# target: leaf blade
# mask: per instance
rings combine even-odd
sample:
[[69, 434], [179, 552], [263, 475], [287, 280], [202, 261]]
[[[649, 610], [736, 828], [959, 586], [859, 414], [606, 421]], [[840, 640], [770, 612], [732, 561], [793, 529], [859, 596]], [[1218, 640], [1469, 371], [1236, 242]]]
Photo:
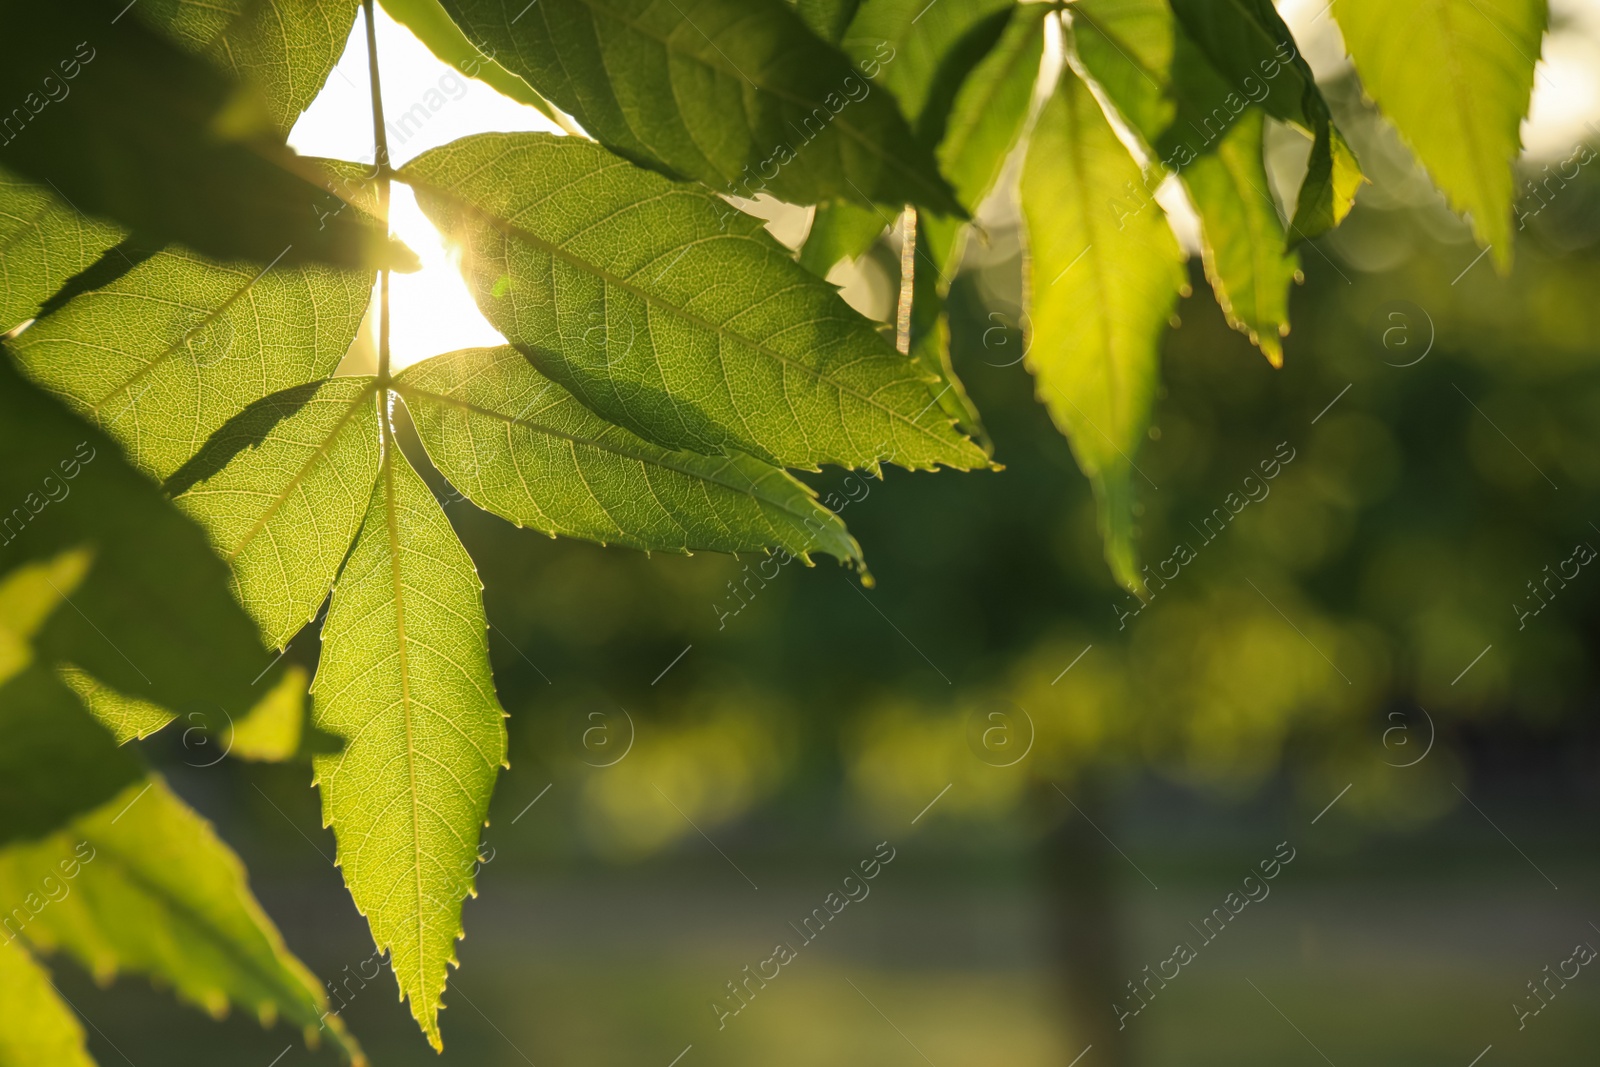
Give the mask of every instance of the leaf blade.
[[545, 532], [648, 550], [737, 552], [781, 548], [805, 560], [809, 551], [826, 551], [842, 561], [860, 563], [860, 550], [837, 517], [815, 502], [815, 493], [783, 472], [742, 455], [718, 458], [661, 449], [599, 419], [553, 382], [540, 376], [514, 348], [459, 351], [414, 364], [396, 382], [434, 464], [468, 499], [501, 517]]
[[1520, 124], [1528, 109], [1542, 36], [1548, 20], [1547, 0], [1437, 0], [1398, 8], [1371, 0], [1337, 0], [1332, 9], [1365, 90], [1407, 141], [1455, 210], [1470, 216], [1477, 243], [1494, 248], [1495, 263], [1503, 273], [1510, 266], [1512, 234], [1510, 214], [1514, 193], [1513, 164], [1521, 150]]
[[1022, 179], [1022, 203], [1028, 242], [1027, 304], [1031, 323], [1027, 364], [1035, 375], [1039, 397], [1071, 444], [1076, 461], [1094, 485], [1107, 558], [1118, 581], [1134, 591], [1141, 587], [1133, 535], [1133, 458], [1148, 427], [1159, 371], [1159, 342], [1177, 295], [1185, 288], [1182, 254], [1160, 213], [1146, 211], [1120, 223], [1112, 205], [1128, 181], [1141, 181], [1139, 169], [1116, 135], [1087, 86], [1068, 68], [1034, 128]]
[[929, 385], [835, 290], [803, 268], [755, 221], [708, 193], [632, 167], [593, 143], [535, 133], [473, 136], [417, 157], [399, 176], [414, 188], [425, 213], [465, 250], [461, 267], [484, 315], [542, 371], [596, 413], [663, 447], [715, 454], [737, 449], [780, 466], [873, 466], [886, 459], [911, 468], [982, 466], [987, 458], [932, 408]]
[[[313, 688], [313, 725], [346, 741], [342, 753], [314, 757], [315, 781], [322, 793], [324, 822], [336, 831], [339, 864], [356, 906], [367, 918], [376, 946], [389, 952], [393, 972], [415, 1018], [435, 1050], [442, 1047], [437, 1018], [456, 941], [461, 935], [461, 900], [473, 891], [472, 870], [494, 780], [505, 759], [506, 731], [490, 673], [481, 589], [475, 569], [427, 487], [390, 442], [362, 531], [336, 585], [323, 632], [323, 653]], [[406, 775], [385, 773], [396, 762], [404, 762]], [[386, 823], [385, 815], [397, 805], [400, 815]]]
[[783, 199], [806, 203], [832, 198], [897, 205], [910, 200], [942, 211], [961, 213], [926, 149], [920, 146], [887, 96], [872, 92], [840, 51], [815, 35], [785, 0], [682, 0], [667, 6], [644, 0], [543, 0], [529, 11], [513, 0], [444, 0], [444, 6], [473, 42], [493, 53], [613, 151], [637, 162], [751, 198], [763, 187]]

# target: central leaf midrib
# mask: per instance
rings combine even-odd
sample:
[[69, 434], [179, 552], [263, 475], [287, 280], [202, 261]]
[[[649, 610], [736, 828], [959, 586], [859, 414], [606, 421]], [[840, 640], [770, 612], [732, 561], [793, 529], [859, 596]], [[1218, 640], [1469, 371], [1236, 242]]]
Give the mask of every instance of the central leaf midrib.
[[[505, 234], [525, 240], [565, 262], [689, 323], [710, 330], [718, 337], [734, 341], [774, 361], [807, 374], [819, 382], [879, 410], [892, 419], [901, 422], [936, 442], [945, 449], [959, 451], [959, 442], [947, 442], [933, 431], [843, 382], [824, 376], [820, 370], [798, 362], [746, 336], [726, 329], [655, 295], [568, 251], [557, 244], [427, 181], [408, 176], [403, 172], [396, 177], [413, 188], [449, 201], [474, 214]], [[912, 382], [921, 381], [916, 377], [907, 377], [898, 381]]]

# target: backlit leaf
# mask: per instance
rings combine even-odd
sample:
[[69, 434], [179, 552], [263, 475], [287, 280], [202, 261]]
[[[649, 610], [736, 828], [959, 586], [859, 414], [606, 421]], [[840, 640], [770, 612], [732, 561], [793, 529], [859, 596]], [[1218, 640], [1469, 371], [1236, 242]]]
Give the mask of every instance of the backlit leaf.
[[542, 376], [512, 347], [460, 351], [426, 360], [402, 372], [397, 384], [435, 466], [473, 502], [508, 520], [546, 532], [651, 550], [736, 552], [780, 548], [804, 559], [810, 551], [826, 551], [842, 561], [860, 562], [860, 550], [837, 517], [816, 503], [812, 491], [780, 470], [741, 455], [714, 457], [664, 450], [598, 418], [557, 384]]
[[0, 334], [38, 313], [39, 307], [69, 279], [93, 264], [122, 238], [119, 230], [110, 224], [90, 222], [45, 189], [0, 170]]
[[376, 946], [387, 952], [402, 995], [410, 1000], [412, 1014], [436, 1049], [442, 1047], [437, 1017], [456, 940], [462, 935], [461, 905], [472, 888], [479, 839], [494, 781], [505, 758], [506, 736], [488, 662], [486, 624], [477, 572], [430, 491], [390, 441], [362, 530], [337, 583], [322, 633], [323, 652], [313, 689], [313, 725], [345, 741], [342, 753], [315, 758], [315, 779], [322, 792], [324, 821], [336, 831], [339, 864], [357, 908], [367, 917]]
[[33, 378], [64, 396], [118, 439], [138, 465], [163, 480], [185, 463], [229, 418], [267, 394], [326, 376], [337, 366], [357, 332], [371, 293], [372, 275], [317, 266], [265, 270], [248, 263], [220, 264], [173, 246], [130, 265], [116, 262], [120, 249], [107, 254], [109, 265], [127, 268], [42, 317], [10, 344]]
[[446, 8], [471, 39], [574, 118], [594, 137], [621, 156], [748, 197], [764, 187], [779, 198], [806, 204], [832, 198], [897, 205], [910, 201], [942, 211], [960, 213], [926, 148], [919, 145], [888, 95], [872, 89], [876, 64], [859, 73], [841, 51], [816, 36], [786, 0], [544, 0], [442, 0]]
[[935, 406], [935, 391], [833, 288], [807, 271], [753, 219], [696, 186], [677, 184], [631, 165], [589, 142], [540, 134], [492, 134], [466, 138], [420, 156], [402, 171], [426, 213], [464, 250], [462, 270], [487, 318], [543, 372], [599, 415], [665, 447], [712, 453], [741, 450], [782, 466], [874, 466], [885, 459], [910, 468], [982, 466], [986, 458]]
[[824, 279], [841, 260], [858, 258], [868, 250], [895, 218], [880, 207], [866, 207], [847, 201], [829, 201], [817, 205], [811, 227], [799, 255], [800, 264]]
[[1142, 181], [1140, 169], [1123, 146], [1088, 87], [1069, 68], [1039, 117], [1028, 149], [1021, 194], [1028, 243], [1025, 273], [1030, 331], [1027, 364], [1036, 376], [1038, 394], [1071, 444], [1075, 458], [1095, 488], [1107, 558], [1117, 579], [1129, 589], [1141, 589], [1133, 531], [1135, 457], [1147, 430], [1158, 381], [1160, 340], [1178, 294], [1185, 288], [1182, 254], [1161, 213], [1152, 209], [1119, 219], [1116, 202], [1128, 184]]
[[468, 76], [478, 78], [512, 100], [532, 106], [556, 122], [565, 125], [565, 120], [549, 102], [523, 79], [477, 48], [454, 22], [438, 0], [381, 0], [384, 10], [418, 37], [437, 58]]
[[55, 991], [47, 972], [37, 963], [9, 935], [0, 940], [0, 1003], [5, 1004], [10, 1020], [0, 1031], [0, 1067], [95, 1067], [86, 1050], [84, 1031], [69, 1006]]
[[359, 0], [141, 0], [130, 13], [173, 38], [182, 48], [211, 59], [258, 89], [274, 127], [284, 136], [320, 91], [344, 51], [359, 7]]
[[0, 899], [23, 900], [42, 884], [59, 886], [59, 895], [30, 915], [18, 932], [36, 950], [68, 953], [103, 982], [122, 972], [144, 973], [170, 987], [179, 998], [220, 1017], [236, 1005], [268, 1024], [281, 1017], [316, 1041], [325, 1035], [357, 1062], [365, 1061], [336, 1016], [328, 1014], [326, 997], [313, 975], [291, 953], [249, 889], [243, 865], [207, 823], [175, 796], [161, 778], [153, 775], [130, 784], [99, 806], [37, 842], [14, 844], [0, 852]]
[[[1200, 217], [1206, 274], [1230, 324], [1248, 336], [1275, 366], [1282, 364], [1281, 336], [1288, 331], [1288, 297], [1296, 267], [1267, 179], [1263, 159], [1263, 108], [1273, 106], [1275, 86], [1289, 83], [1297, 115], [1300, 94], [1309, 83], [1292, 64], [1280, 60], [1269, 50], [1266, 37], [1235, 25], [1236, 47], [1262, 50], [1266, 67], [1256, 74], [1252, 52], [1233, 59], [1238, 88], [1217, 69], [1163, 0], [1093, 0], [1075, 12], [1075, 39], [1080, 59], [1158, 162], [1113, 195], [1119, 218], [1162, 213], [1152, 195], [1169, 170], [1179, 174]], [[1230, 0], [1219, 8], [1227, 23], [1242, 23]]]
[[1469, 214], [1478, 243], [1492, 247], [1495, 261], [1502, 271], [1510, 266], [1512, 247], [1510, 211], [1514, 193], [1513, 164], [1521, 149], [1519, 126], [1528, 111], [1542, 36], [1548, 20], [1547, 0], [1439, 0], [1397, 5], [1378, 0], [1334, 0], [1333, 12], [1366, 91], [1407, 141], [1456, 211]]
[[1234, 124], [1214, 151], [1197, 159], [1184, 173], [1184, 181], [1202, 222], [1202, 247], [1205, 270], [1229, 324], [1248, 335], [1275, 367], [1283, 363], [1281, 336], [1289, 332], [1288, 298], [1298, 267], [1296, 255], [1286, 252], [1285, 232], [1275, 202], [1271, 199], [1263, 157], [1263, 114], [1252, 107]]
[[379, 459], [378, 402], [371, 378], [342, 377], [289, 388], [256, 401], [217, 430], [194, 457], [167, 480], [177, 505], [205, 527], [217, 552], [231, 566], [236, 594], [272, 644], [281, 648], [318, 612], [367, 511]]

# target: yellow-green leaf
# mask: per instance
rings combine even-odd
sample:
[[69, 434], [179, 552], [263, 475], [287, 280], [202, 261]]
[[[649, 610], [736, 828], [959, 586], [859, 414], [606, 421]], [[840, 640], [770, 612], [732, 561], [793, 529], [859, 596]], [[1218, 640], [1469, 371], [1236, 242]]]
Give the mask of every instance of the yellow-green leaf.
[[1289, 332], [1288, 298], [1299, 267], [1296, 254], [1286, 251], [1286, 236], [1275, 202], [1271, 199], [1263, 157], [1264, 115], [1259, 109], [1249, 108], [1222, 138], [1215, 150], [1197, 159], [1184, 173], [1184, 183], [1202, 221], [1202, 247], [1205, 270], [1229, 325], [1245, 333], [1275, 367], [1283, 365], [1282, 337]]
[[1095, 488], [1107, 558], [1118, 581], [1134, 591], [1141, 587], [1133, 529], [1135, 458], [1147, 430], [1158, 383], [1160, 341], [1176, 298], [1185, 286], [1182, 254], [1161, 213], [1153, 208], [1120, 219], [1116, 199], [1143, 177], [1086, 85], [1068, 68], [1039, 118], [1030, 143], [1022, 180], [1022, 205], [1027, 234], [1026, 283], [1030, 329], [1027, 364], [1036, 377], [1038, 394], [1069, 441], [1078, 463]]
[[390, 954], [391, 967], [414, 1016], [435, 1049], [443, 1046], [437, 1018], [461, 926], [462, 900], [471, 893], [479, 840], [495, 778], [505, 759], [506, 733], [489, 666], [486, 627], [478, 575], [438, 502], [390, 441], [359, 538], [335, 588], [323, 631], [323, 653], [313, 689], [313, 724], [345, 742], [341, 753], [315, 757], [315, 779], [322, 792], [324, 822], [335, 829], [340, 867], [356, 906], [367, 917], [376, 946]]
[[48, 973], [8, 934], [0, 939], [0, 1003], [5, 1005], [7, 1020], [0, 1028], [0, 1067], [95, 1067], [86, 1049], [84, 1032], [69, 1006], [55, 990]]
[[1547, 0], [1426, 0], [1397, 4], [1382, 0], [1334, 0], [1333, 11], [1365, 89], [1411, 147], [1456, 211], [1469, 214], [1478, 243], [1491, 247], [1499, 269], [1508, 269], [1512, 253], [1511, 207], [1514, 195], [1513, 165], [1521, 149], [1519, 126], [1528, 111], [1542, 36], [1548, 20]]

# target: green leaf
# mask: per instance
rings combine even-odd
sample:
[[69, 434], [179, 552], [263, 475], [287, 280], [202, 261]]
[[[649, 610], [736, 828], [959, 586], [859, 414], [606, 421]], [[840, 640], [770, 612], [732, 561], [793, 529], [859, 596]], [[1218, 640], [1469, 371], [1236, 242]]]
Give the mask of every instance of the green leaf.
[[[963, 80], [950, 108], [936, 156], [942, 169], [949, 178], [960, 202], [974, 212], [994, 187], [1026, 124], [1044, 46], [1044, 23], [1049, 12], [1048, 5], [1024, 4], [1014, 8], [997, 43]], [[925, 221], [936, 230], [953, 230], [956, 221], [932, 216]], [[945, 248], [946, 240], [938, 240], [937, 247]]]
[[422, 155], [401, 172], [430, 218], [464, 250], [462, 269], [484, 315], [545, 374], [565, 387], [594, 412], [664, 447], [714, 453], [740, 450], [781, 466], [813, 468], [821, 463], [870, 468], [887, 459], [909, 468], [983, 466], [986, 457], [936, 410], [930, 385], [829, 285], [806, 270], [754, 220], [708, 192], [635, 168], [588, 141], [537, 134], [491, 134], [466, 138]]
[[1269, 0], [1173, 0], [1172, 7], [1187, 33], [1234, 89], [1242, 89], [1246, 98], [1258, 101], [1272, 117], [1295, 124], [1315, 139], [1306, 174], [1301, 186], [1296, 213], [1290, 228], [1294, 242], [1315, 237], [1338, 225], [1350, 210], [1363, 177], [1354, 155], [1335, 125], [1311, 70], [1290, 31]]
[[117, 748], [101, 726], [83, 712], [73, 693], [45, 666], [36, 663], [10, 678], [0, 689], [0, 731], [7, 738], [0, 755], [0, 845], [47, 835], [74, 817], [107, 802], [130, 783], [143, 778], [143, 769], [132, 753]]
[[[1039, 4], [1014, 7], [997, 43], [963, 80], [951, 107], [937, 153], [941, 166], [950, 177], [960, 203], [974, 213], [996, 184], [1011, 152], [1022, 135], [1030, 110], [1044, 45], [1043, 27], [1049, 8]], [[978, 413], [954, 369], [950, 349], [950, 326], [944, 305], [975, 223], [919, 212], [911, 330], [911, 353], [924, 367], [935, 368], [942, 379], [941, 406], [963, 429], [989, 444]]]
[[1285, 232], [1275, 203], [1265, 192], [1269, 187], [1263, 158], [1264, 117], [1260, 109], [1250, 108], [1223, 137], [1216, 150], [1198, 158], [1184, 173], [1184, 181], [1202, 222], [1202, 247], [1204, 268], [1229, 325], [1245, 333], [1275, 367], [1283, 366], [1282, 336], [1289, 332], [1288, 303], [1290, 287], [1298, 273], [1297, 256], [1286, 252]]
[[[119, 748], [45, 662], [35, 662], [0, 685], [0, 730], [8, 740], [0, 754], [0, 900], [16, 903], [3, 917], [7, 942], [19, 936], [38, 951], [67, 950], [102, 981], [122, 970], [139, 970], [173, 987], [178, 996], [220, 1016], [232, 1002], [253, 1011], [264, 1023], [280, 1013], [312, 1036], [326, 1013], [326, 1001], [314, 978], [285, 948], [281, 938], [248, 891], [241, 863], [157, 777], [147, 777], [131, 750]], [[41, 566], [16, 568], [0, 585], [1, 622], [16, 637], [39, 632], [43, 614], [68, 612], [82, 591], [82, 560], [69, 553]], [[335, 1018], [331, 1033], [349, 1055], [359, 1060], [361, 1055]]]
[[254, 702], [250, 683], [270, 661], [252, 622], [230, 594], [227, 569], [211, 552], [201, 529], [175, 509], [155, 485], [133, 469], [104, 434], [70, 414], [59, 401], [19, 376], [7, 354], [0, 350], [0, 456], [0, 500], [15, 503], [0, 519], [0, 544], [5, 545], [4, 570], [53, 557], [66, 549], [86, 548], [94, 563], [64, 607], [43, 624], [34, 642], [43, 661], [75, 664], [121, 692], [175, 709], [245, 707]]
[[1542, 36], [1548, 21], [1547, 0], [1433, 0], [1398, 7], [1382, 0], [1334, 0], [1333, 11], [1365, 89], [1411, 147], [1455, 210], [1469, 215], [1477, 242], [1493, 249], [1494, 260], [1502, 272], [1509, 268], [1512, 254], [1511, 208], [1514, 195], [1513, 165], [1521, 150], [1520, 125], [1528, 110]]
[[[11, 342], [12, 350], [34, 379], [70, 399], [74, 406], [118, 438], [135, 462], [158, 478], [166, 478], [184, 464], [228, 419], [264, 395], [331, 374], [357, 333], [371, 293], [372, 275], [317, 266], [267, 270], [245, 263], [216, 263], [173, 247], [131, 265], [104, 284], [93, 286], [38, 320]], [[120, 248], [105, 257], [116, 267]]]
[[[1289, 78], [1296, 109], [1305, 82], [1291, 64], [1268, 58], [1276, 77], [1252, 75], [1254, 52], [1237, 59], [1238, 92], [1214, 65], [1162, 0], [1093, 0], [1075, 13], [1075, 39], [1081, 61], [1159, 163], [1112, 195], [1120, 218], [1162, 213], [1152, 195], [1169, 170], [1179, 174], [1200, 217], [1206, 274], [1230, 325], [1246, 334], [1275, 367], [1282, 364], [1281, 336], [1287, 333], [1289, 289], [1297, 270], [1267, 178], [1263, 158], [1263, 107], [1273, 104], [1273, 86]], [[1225, 5], [1217, 18], [1234, 27], [1239, 49], [1268, 48], [1241, 26], [1238, 9]]]
[[131, 229], [152, 246], [175, 241], [215, 258], [267, 263], [325, 263], [348, 268], [389, 266], [414, 270], [416, 258], [363, 212], [318, 213], [331, 198], [311, 164], [281, 145], [259, 101], [223, 71], [189, 54], [133, 17], [112, 21], [116, 8], [96, 0], [75, 4], [39, 4], [0, 0], [7, 32], [0, 40], [0, 99], [12, 102], [0, 135], [0, 168], [54, 189], [72, 208]]
[[856, 10], [860, 5], [861, 0], [793, 0], [796, 9], [808, 26], [820, 37], [833, 43], [838, 43]]
[[40, 306], [75, 275], [89, 268], [121, 240], [121, 232], [108, 224], [89, 222], [47, 190], [0, 170], [0, 334], [10, 330], [37, 313]]
[[103, 684], [81, 669], [69, 665], [58, 668], [58, 675], [96, 719], [108, 730], [119, 745], [132, 740], [141, 740], [161, 730], [177, 717], [172, 711], [151, 702], [127, 696]]
[[297, 665], [287, 668], [279, 682], [245, 716], [231, 723], [223, 739], [222, 748], [226, 754], [238, 759], [262, 762], [281, 762], [292, 758], [300, 751], [306, 712], [306, 700], [309, 678], [304, 668]]
[[438, 0], [381, 0], [382, 6], [389, 15], [406, 27], [441, 61], [468, 75], [479, 79], [510, 99], [533, 107], [565, 129], [569, 124], [565, 117], [547, 100], [524, 80], [478, 49], [454, 22]]
[[1135, 592], [1142, 588], [1133, 533], [1134, 459], [1148, 427], [1158, 382], [1160, 340], [1178, 294], [1186, 288], [1182, 254], [1160, 211], [1147, 210], [1119, 220], [1116, 201], [1128, 185], [1143, 179], [1088, 87], [1069, 68], [1039, 117], [1030, 142], [1020, 190], [1027, 240], [1025, 278], [1030, 329], [1027, 364], [1037, 378], [1039, 396], [1071, 444], [1076, 460], [1095, 488], [1107, 558], [1118, 581]]
[[335, 829], [340, 867], [355, 904], [368, 920], [377, 947], [390, 953], [391, 967], [413, 1014], [434, 1048], [442, 1048], [437, 1016], [461, 923], [461, 900], [473, 891], [473, 872], [492, 787], [505, 758], [505, 730], [490, 671], [480, 579], [439, 504], [390, 441], [361, 533], [335, 589], [322, 633], [323, 653], [313, 689], [314, 726], [345, 741], [342, 753], [315, 757], [315, 779], [322, 791], [324, 822]]
[[175, 40], [184, 50], [206, 57], [258, 89], [274, 128], [284, 137], [317, 95], [346, 48], [359, 6], [358, 0], [141, 0], [130, 13]]
[[0, 942], [0, 1003], [6, 1004], [8, 1023], [0, 1029], [0, 1067], [95, 1067], [86, 1050], [84, 1031], [66, 1002], [56, 992], [47, 972], [8, 936]]
[[894, 95], [920, 142], [930, 148], [942, 141], [950, 108], [969, 71], [995, 46], [1016, 4], [1011, 0], [864, 0], [844, 34], [841, 45], [860, 67], [876, 59], [882, 61], [882, 76], [874, 80]]
[[879, 207], [865, 207], [846, 201], [828, 201], [816, 206], [812, 224], [799, 255], [799, 264], [824, 279], [835, 265], [845, 259], [856, 259], [865, 253], [892, 222], [884, 219], [885, 211]]
[[[325, 1030], [350, 1059], [364, 1063], [358, 1047], [333, 1014], [315, 977], [286, 949], [281, 936], [249, 890], [243, 865], [207, 823], [175, 796], [161, 778], [153, 775], [131, 783], [98, 807], [37, 842], [13, 845], [0, 852], [0, 899], [21, 901], [36, 898], [42, 885], [58, 894], [30, 911], [19, 932], [36, 950], [68, 952], [103, 982], [124, 971], [142, 972], [171, 987], [178, 998], [220, 1017], [233, 1004], [253, 1013], [265, 1026], [280, 1016], [315, 1040]], [[112, 740], [100, 731], [105, 747]]]
[[397, 387], [435, 466], [474, 503], [510, 521], [546, 532], [648, 550], [737, 552], [781, 548], [809, 563], [810, 551], [825, 551], [846, 562], [861, 563], [860, 550], [839, 518], [818, 504], [811, 490], [782, 471], [745, 456], [712, 457], [662, 449], [598, 418], [557, 384], [542, 376], [512, 347], [459, 351], [420, 362], [399, 375]]
[[860, 75], [840, 50], [818, 38], [785, 0], [542, 0], [530, 8], [521, 0], [444, 0], [444, 7], [472, 40], [568, 113], [604, 145], [628, 159], [749, 198], [764, 188], [781, 199], [807, 204], [833, 198], [898, 205], [909, 201], [949, 213], [961, 214], [926, 147], [918, 144], [889, 95], [872, 90], [881, 55]]
[[274, 646], [281, 648], [313, 617], [322, 604], [366, 514], [379, 463], [379, 406], [372, 378], [342, 377], [298, 386], [263, 397], [227, 421], [165, 485], [179, 507], [205, 527], [218, 554], [231, 565], [236, 596]]

